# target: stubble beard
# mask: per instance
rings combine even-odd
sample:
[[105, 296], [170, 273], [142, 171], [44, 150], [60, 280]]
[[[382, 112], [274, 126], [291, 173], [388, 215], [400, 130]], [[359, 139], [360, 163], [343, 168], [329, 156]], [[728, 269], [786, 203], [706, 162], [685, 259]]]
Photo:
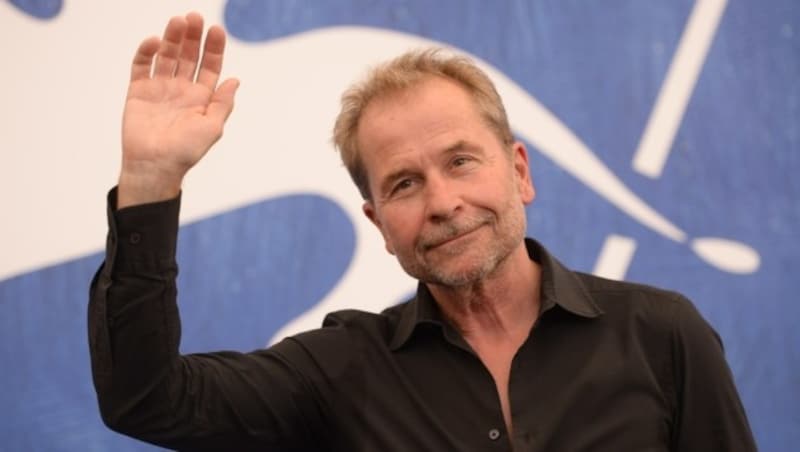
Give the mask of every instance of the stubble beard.
[[[511, 200], [500, 216], [488, 211], [470, 218], [443, 223], [421, 235], [415, 248], [413, 256], [398, 256], [401, 265], [409, 275], [427, 284], [433, 284], [456, 289], [477, 285], [491, 276], [524, 240], [526, 225], [524, 207]], [[432, 246], [472, 231], [480, 234], [485, 232], [477, 229], [489, 228], [490, 239], [482, 239], [477, 243], [473, 240], [468, 240], [463, 244], [444, 246], [453, 248], [445, 250], [431, 250]], [[453, 259], [461, 259], [453, 267]], [[473, 262], [464, 262], [467, 258]]]

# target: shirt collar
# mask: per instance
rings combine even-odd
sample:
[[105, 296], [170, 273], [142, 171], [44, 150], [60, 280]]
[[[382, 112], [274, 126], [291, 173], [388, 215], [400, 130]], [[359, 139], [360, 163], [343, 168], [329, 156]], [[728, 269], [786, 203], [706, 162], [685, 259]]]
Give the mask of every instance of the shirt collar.
[[[594, 318], [600, 316], [603, 312], [594, 301], [581, 280], [576, 274], [565, 267], [538, 242], [526, 237], [525, 242], [529, 257], [541, 266], [541, 302], [540, 315], [556, 306], [575, 315], [586, 318]], [[396, 350], [408, 341], [417, 326], [422, 323], [429, 323], [444, 325], [444, 320], [434, 298], [424, 283], [419, 283], [415, 297], [402, 306], [399, 320], [393, 336], [389, 345], [392, 350]]]

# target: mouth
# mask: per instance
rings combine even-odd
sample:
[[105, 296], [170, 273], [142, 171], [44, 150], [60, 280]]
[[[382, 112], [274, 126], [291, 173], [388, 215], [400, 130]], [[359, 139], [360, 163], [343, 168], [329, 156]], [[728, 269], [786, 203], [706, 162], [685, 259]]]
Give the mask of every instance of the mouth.
[[459, 232], [453, 235], [448, 236], [445, 238], [437, 240], [432, 243], [426, 243], [423, 247], [425, 251], [429, 251], [446, 246], [447, 245], [455, 243], [461, 240], [466, 238], [479, 229], [483, 225], [481, 224], [477, 226], [465, 231]]

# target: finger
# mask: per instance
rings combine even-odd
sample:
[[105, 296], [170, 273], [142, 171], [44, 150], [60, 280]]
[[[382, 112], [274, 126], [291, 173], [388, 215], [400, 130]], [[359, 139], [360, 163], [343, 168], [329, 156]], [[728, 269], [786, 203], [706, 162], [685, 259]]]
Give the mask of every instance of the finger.
[[215, 90], [221, 71], [226, 37], [223, 29], [218, 26], [212, 26], [207, 32], [201, 65], [197, 77], [197, 82], [206, 86], [211, 90]]
[[157, 54], [153, 73], [156, 78], [172, 77], [174, 75], [182, 43], [183, 42], [187, 26], [185, 17], [173, 17], [169, 22], [164, 32], [160, 48]]
[[151, 73], [153, 58], [160, 46], [160, 39], [157, 37], [151, 37], [141, 43], [134, 57], [131, 70], [131, 81], [135, 81], [141, 79], [147, 79], [150, 77]]
[[235, 94], [239, 86], [239, 81], [236, 79], [228, 79], [221, 84], [212, 96], [208, 107], [206, 111], [207, 116], [219, 124], [223, 124], [227, 119], [232, 111], [234, 103]]
[[197, 13], [189, 13], [186, 17], [187, 27], [182, 45], [180, 51], [180, 55], [177, 64], [176, 77], [184, 78], [192, 81], [198, 64], [199, 53], [203, 30], [203, 19], [201, 15]]

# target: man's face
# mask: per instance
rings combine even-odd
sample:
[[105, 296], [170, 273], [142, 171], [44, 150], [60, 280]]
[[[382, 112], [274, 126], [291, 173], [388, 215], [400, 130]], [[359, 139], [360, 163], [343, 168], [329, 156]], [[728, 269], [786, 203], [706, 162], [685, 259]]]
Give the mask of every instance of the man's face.
[[467, 91], [456, 83], [439, 77], [430, 77], [410, 88], [372, 101], [367, 106], [359, 123], [357, 139], [369, 180], [372, 199], [364, 203], [364, 212], [382, 233], [388, 251], [396, 256], [406, 272], [421, 281], [452, 287], [473, 283], [489, 275], [513, 252], [524, 252], [525, 216], [524, 205], [533, 201], [534, 191], [529, 174], [526, 150], [521, 143], [514, 143], [508, 150], [484, 122]]

